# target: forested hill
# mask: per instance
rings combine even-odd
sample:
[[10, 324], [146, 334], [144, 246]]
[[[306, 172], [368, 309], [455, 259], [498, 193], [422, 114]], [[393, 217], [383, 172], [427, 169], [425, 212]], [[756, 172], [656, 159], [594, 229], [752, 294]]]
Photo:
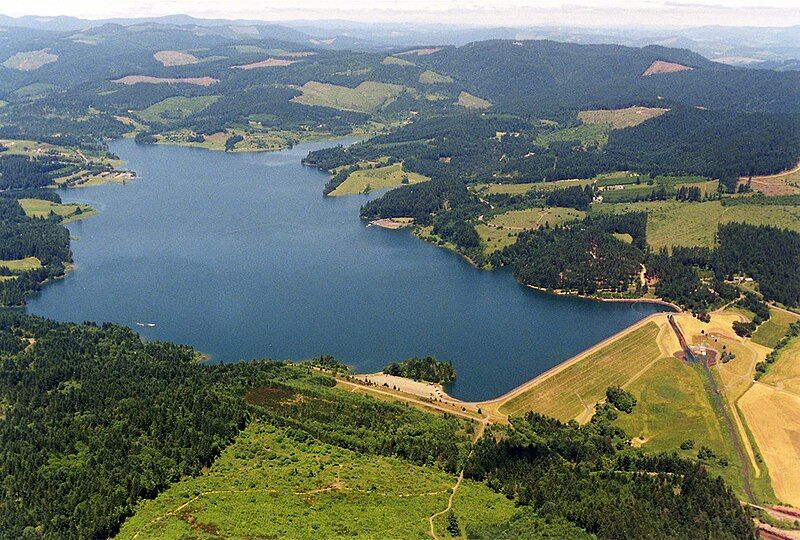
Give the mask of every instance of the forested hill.
[[569, 122], [578, 110], [643, 105], [669, 108], [685, 106], [741, 112], [800, 113], [800, 72], [739, 69], [710, 61], [688, 50], [651, 46], [641, 48], [612, 45], [580, 45], [541, 40], [492, 40], [455, 47], [433, 46], [385, 53], [330, 50], [324, 42], [290, 41], [292, 35], [259, 27], [247, 32], [150, 23], [127, 26], [109, 24], [76, 32], [47, 32], [9, 27], [0, 33], [0, 100], [7, 105], [0, 109], [1, 136], [21, 138], [72, 137], [84, 143], [104, 137], [116, 137], [134, 128], [158, 133], [177, 132], [184, 140], [195, 133], [205, 135], [228, 130], [282, 130], [300, 133], [342, 134], [360, 126], [401, 122], [416, 114], [427, 116], [475, 109]]

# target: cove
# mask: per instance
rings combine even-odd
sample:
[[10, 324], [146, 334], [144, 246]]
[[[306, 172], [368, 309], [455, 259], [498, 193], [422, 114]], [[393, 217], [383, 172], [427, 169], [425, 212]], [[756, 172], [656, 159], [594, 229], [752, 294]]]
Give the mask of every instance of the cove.
[[[69, 224], [76, 267], [66, 278], [47, 286], [29, 301], [27, 312], [64, 321], [109, 321], [131, 326], [149, 340], [166, 340], [189, 344], [218, 362], [261, 358], [300, 360], [327, 353], [353, 366], [359, 373], [378, 371], [391, 361], [429, 354], [455, 363], [459, 379], [447, 392], [466, 401], [494, 398], [648, 315], [667, 309], [656, 304], [608, 303], [549, 295], [520, 286], [509, 271], [481, 271], [467, 264], [459, 256], [414, 238], [407, 230], [392, 231], [368, 226], [359, 218], [359, 208], [369, 197], [323, 198], [322, 188], [328, 176], [299, 162], [311, 150], [337, 143], [309, 143], [276, 153], [234, 154], [170, 146], [141, 146], [124, 139], [109, 145], [139, 177], [125, 185], [112, 184], [62, 192], [64, 202], [85, 201], [99, 210], [98, 216]], [[138, 327], [136, 322], [155, 323], [154, 327]]]

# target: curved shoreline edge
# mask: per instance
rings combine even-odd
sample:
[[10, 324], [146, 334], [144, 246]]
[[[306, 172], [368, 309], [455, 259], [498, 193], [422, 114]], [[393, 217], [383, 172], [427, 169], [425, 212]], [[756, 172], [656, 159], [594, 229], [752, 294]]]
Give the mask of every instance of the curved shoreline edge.
[[[487, 400], [477, 401], [466, 401], [449, 395], [441, 385], [428, 385], [439, 389], [441, 399], [444, 403], [473, 408], [499, 407], [506, 402], [530, 390], [539, 384], [575, 364], [583, 360], [588, 356], [635, 330], [660, 317], [666, 317], [666, 312], [659, 312], [647, 316], [582, 351], [545, 371], [538, 374], [499, 396]], [[353, 378], [362, 380], [378, 374], [352, 374]], [[419, 394], [414, 394], [423, 400], [429, 397]], [[411, 379], [406, 379], [412, 383], [419, 384]], [[623, 301], [640, 301], [635, 299], [627, 300]]]

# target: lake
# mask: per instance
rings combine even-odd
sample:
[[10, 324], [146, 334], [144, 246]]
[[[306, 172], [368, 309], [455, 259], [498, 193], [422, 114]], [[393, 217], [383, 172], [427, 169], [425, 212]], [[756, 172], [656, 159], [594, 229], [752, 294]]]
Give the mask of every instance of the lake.
[[[330, 353], [361, 372], [380, 371], [389, 361], [429, 354], [454, 363], [459, 377], [447, 392], [462, 399], [479, 400], [495, 397], [648, 315], [666, 309], [656, 304], [607, 303], [548, 295], [520, 286], [509, 271], [481, 271], [469, 265], [460, 256], [414, 238], [408, 230], [393, 231], [367, 226], [359, 217], [359, 208], [369, 197], [324, 198], [321, 193], [328, 176], [299, 162], [311, 150], [335, 144], [330, 142], [305, 144], [278, 153], [234, 154], [171, 146], [141, 146], [124, 139], [109, 145], [140, 177], [124, 185], [113, 184], [61, 192], [65, 202], [87, 202], [99, 210], [100, 215], [69, 224], [76, 267], [65, 279], [49, 285], [29, 300], [28, 312], [64, 321], [108, 321], [129, 325], [150, 340], [168, 340], [191, 345], [217, 362], [261, 358], [297, 360]], [[136, 322], [156, 324], [142, 329]]]

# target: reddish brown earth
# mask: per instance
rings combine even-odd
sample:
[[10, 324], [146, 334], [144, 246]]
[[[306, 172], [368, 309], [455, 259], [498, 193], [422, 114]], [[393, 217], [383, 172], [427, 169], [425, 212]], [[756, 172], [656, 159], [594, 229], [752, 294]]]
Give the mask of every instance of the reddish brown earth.
[[292, 64], [298, 62], [298, 60], [290, 60], [274, 58], [268, 58], [261, 61], [243, 65], [232, 66], [232, 68], [237, 69], [241, 69], [246, 70], [269, 67], [278, 67], [287, 66]]
[[182, 83], [203, 86], [209, 86], [220, 81], [209, 76], [201, 77], [179, 78], [166, 78], [138, 75], [130, 75], [112, 81], [119, 84], [131, 85], [140, 83], [155, 84], [178, 84]]
[[644, 77], [657, 74], [668, 73], [672, 73], [681, 71], [692, 70], [693, 68], [680, 64], [658, 60], [656, 60], [640, 75]]

